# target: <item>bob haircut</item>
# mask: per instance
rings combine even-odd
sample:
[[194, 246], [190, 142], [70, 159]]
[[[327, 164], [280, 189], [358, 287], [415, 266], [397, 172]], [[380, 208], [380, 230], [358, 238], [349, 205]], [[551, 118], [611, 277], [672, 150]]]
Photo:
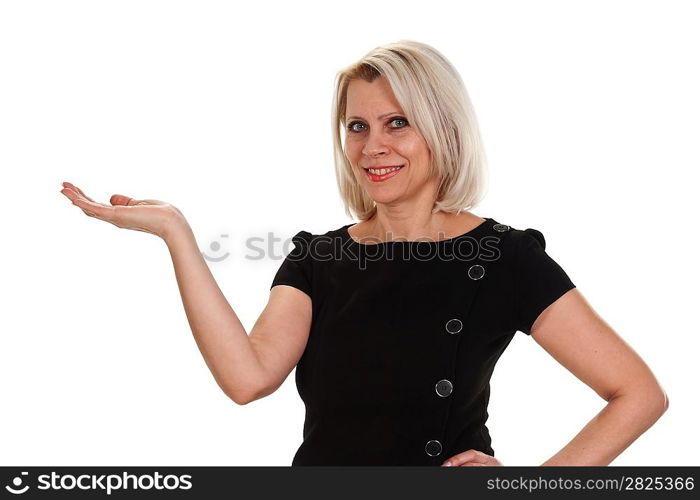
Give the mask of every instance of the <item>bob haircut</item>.
[[332, 105], [332, 125], [333, 149], [336, 178], [346, 214], [364, 220], [371, 218], [376, 212], [376, 204], [363, 187], [358, 184], [346, 155], [341, 130], [345, 133], [347, 91], [350, 81], [362, 79], [370, 83], [380, 76], [385, 76], [407, 119], [428, 144], [431, 159], [430, 172], [439, 179], [436, 199], [431, 213], [442, 211], [454, 213], [471, 208], [480, 202], [486, 192], [486, 159], [475, 113], [465, 86], [458, 72], [442, 54], [428, 45], [410, 40], [401, 40], [374, 48], [358, 61], [337, 72]]

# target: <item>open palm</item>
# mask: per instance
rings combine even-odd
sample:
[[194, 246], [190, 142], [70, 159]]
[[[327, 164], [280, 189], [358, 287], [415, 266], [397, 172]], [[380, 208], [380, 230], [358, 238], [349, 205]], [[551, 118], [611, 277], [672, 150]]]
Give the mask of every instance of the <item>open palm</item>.
[[63, 188], [61, 192], [67, 197], [87, 215], [109, 222], [118, 227], [146, 232], [157, 235], [162, 238], [169, 223], [175, 215], [182, 216], [181, 212], [174, 206], [160, 200], [148, 199], [139, 200], [119, 194], [112, 195], [110, 199], [110, 205], [97, 202], [83, 193], [81, 189], [68, 182], [62, 182]]

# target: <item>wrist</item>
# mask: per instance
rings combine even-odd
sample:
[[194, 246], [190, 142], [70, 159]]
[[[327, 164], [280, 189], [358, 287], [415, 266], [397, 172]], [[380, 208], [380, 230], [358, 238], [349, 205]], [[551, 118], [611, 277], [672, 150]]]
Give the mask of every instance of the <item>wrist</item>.
[[191, 230], [187, 221], [183, 214], [178, 209], [174, 209], [168, 214], [162, 232], [160, 236], [167, 245], [170, 245], [172, 241], [184, 233]]

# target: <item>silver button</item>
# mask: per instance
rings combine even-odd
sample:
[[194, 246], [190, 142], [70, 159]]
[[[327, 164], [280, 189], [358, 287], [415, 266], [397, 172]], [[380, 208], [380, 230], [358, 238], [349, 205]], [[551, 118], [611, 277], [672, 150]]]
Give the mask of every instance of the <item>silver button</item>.
[[451, 334], [455, 334], [460, 332], [462, 329], [462, 324], [461, 320], [457, 319], [451, 319], [446, 323], [445, 327], [447, 332]]
[[502, 224], [498, 223], [500, 224], [495, 224], [493, 227], [494, 230], [498, 232], [505, 232], [511, 229], [510, 226], [503, 224]]
[[478, 264], [475, 264], [470, 267], [468, 271], [468, 276], [472, 279], [476, 280], [480, 279], [484, 276], [485, 272], [485, 271], [484, 267]]
[[439, 455], [442, 451], [442, 447], [441, 443], [437, 440], [431, 440], [426, 443], [425, 449], [426, 453], [430, 456], [435, 456]]
[[435, 385], [435, 389], [438, 395], [442, 397], [447, 397], [452, 393], [453, 387], [452, 383], [446, 379], [442, 379]]

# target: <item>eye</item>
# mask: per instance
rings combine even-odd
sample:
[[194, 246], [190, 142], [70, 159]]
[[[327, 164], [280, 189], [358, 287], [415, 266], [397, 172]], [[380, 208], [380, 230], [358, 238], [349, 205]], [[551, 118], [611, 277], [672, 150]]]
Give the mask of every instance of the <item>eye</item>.
[[[397, 122], [395, 121], [403, 122], [407, 125], [408, 123], [406, 119], [399, 117], [391, 119], [391, 122]], [[404, 128], [402, 127], [395, 127], [398, 128]]]
[[[362, 130], [357, 130], [354, 125], [359, 125], [366, 126], [363, 122], [358, 121], [354, 121], [347, 125], [347, 129], [351, 132], [358, 133]], [[402, 117], [396, 117], [389, 120], [389, 123], [397, 122], [403, 122], [404, 125], [396, 127], [391, 128], [397, 129], [404, 128], [408, 125], [408, 121]]]
[[347, 129], [351, 132], [360, 132], [353, 127], [357, 124], [365, 125], [361, 122], [357, 121], [354, 121], [349, 124], [348, 123]]

